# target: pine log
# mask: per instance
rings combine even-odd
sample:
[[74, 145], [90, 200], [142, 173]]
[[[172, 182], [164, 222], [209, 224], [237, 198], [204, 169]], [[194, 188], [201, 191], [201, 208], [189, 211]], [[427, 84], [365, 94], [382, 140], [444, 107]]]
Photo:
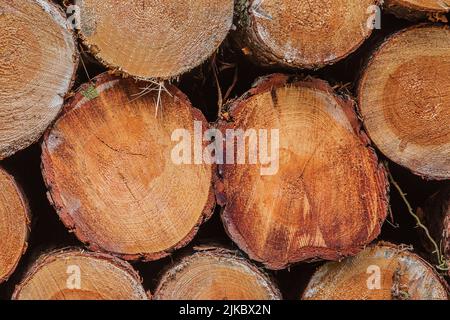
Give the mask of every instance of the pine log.
[[27, 249], [27, 244], [29, 232], [30, 216], [27, 202], [20, 188], [12, 177], [0, 167], [0, 257], [0, 283], [6, 281], [16, 268], [20, 259]]
[[[148, 84], [129, 79], [121, 79], [105, 74], [93, 79], [93, 84], [85, 84], [65, 107], [64, 113], [45, 136], [42, 146], [42, 164], [43, 176], [49, 190], [49, 197], [64, 224], [94, 251], [101, 250], [132, 260], [138, 259], [155, 260], [168, 255], [174, 250], [184, 246], [192, 240], [200, 224], [211, 215], [214, 204], [214, 193], [212, 183], [214, 166], [209, 164], [176, 165], [170, 155], [176, 143], [172, 140], [172, 133], [177, 129], [185, 129], [193, 136], [194, 121], [201, 123], [205, 131], [209, 126], [200, 110], [192, 107], [186, 96], [173, 86], [167, 86], [162, 93], [152, 89], [142, 90]], [[155, 110], [158, 103], [161, 110], [155, 118]]]
[[404, 18], [412, 21], [424, 19], [439, 20], [447, 21], [446, 20], [444, 15], [450, 11], [450, 6], [446, 4], [444, 0], [385, 0], [384, 5], [385, 9], [389, 12], [400, 18]]
[[387, 39], [373, 55], [362, 76], [359, 86], [359, 107], [367, 131], [374, 144], [391, 160], [409, 169], [416, 174], [428, 179], [445, 180], [450, 178], [450, 100], [446, 89], [450, 83], [450, 29], [447, 27], [420, 25], [398, 32]]
[[24, 278], [18, 285], [13, 295], [13, 300], [147, 300], [148, 296], [143, 287], [138, 273], [133, 269], [131, 265], [117, 258], [104, 254], [88, 252], [77, 248], [71, 248], [44, 254], [33, 264]]
[[185, 1], [173, 0], [163, 1], [155, 0], [133, 1], [135, 2], [117, 0], [111, 1], [85, 0], [77, 0], [76, 4], [80, 7], [80, 28], [79, 33], [83, 42], [98, 60], [107, 66], [120, 72], [142, 79], [160, 78], [167, 79], [176, 77], [196, 67], [213, 54], [225, 38], [232, 25], [233, 17], [233, 0], [207, 0]]
[[[224, 134], [229, 130], [269, 130], [268, 137], [273, 130], [279, 130], [279, 149], [268, 153], [280, 167], [270, 176], [261, 170], [269, 166], [263, 160], [253, 164], [247, 159], [246, 164], [229, 164], [219, 165], [220, 177], [215, 184], [218, 203], [223, 206], [222, 220], [231, 238], [253, 259], [262, 262], [269, 269], [281, 269], [300, 261], [319, 258], [333, 260], [357, 253], [377, 236], [387, 213], [388, 198], [387, 193], [388, 185], [384, 168], [379, 162], [367, 138], [361, 130], [354, 108], [354, 102], [346, 96], [337, 96], [326, 82], [316, 79], [297, 80], [279, 74], [260, 79], [250, 91], [227, 107], [222, 119], [217, 126]], [[256, 148], [260, 161], [265, 152], [262, 144]], [[271, 138], [265, 149], [270, 149], [275, 140]], [[237, 150], [238, 139], [230, 140]], [[248, 136], [246, 146], [251, 145]]]
[[309, 1], [287, 0], [238, 0], [235, 7], [237, 31], [234, 37], [237, 47], [253, 61], [264, 66], [279, 65], [292, 68], [301, 68], [316, 69], [343, 59], [357, 49], [372, 32], [372, 25], [375, 6], [379, 4], [379, 0], [319, 0]]
[[77, 65], [78, 58], [77, 51], [73, 35], [66, 27], [66, 18], [60, 9], [50, 1], [22, 0], [11, 0], [0, 2], [0, 152], [0, 160], [10, 156], [37, 141], [62, 108], [64, 98], [72, 84]]
[[444, 282], [431, 266], [424, 260], [417, 255], [409, 251], [405, 247], [397, 246], [387, 243], [382, 243], [369, 247], [355, 257], [347, 259], [341, 262], [330, 262], [319, 268], [312, 278], [303, 295], [303, 299], [308, 300], [448, 300], [448, 294]]
[[[441, 253], [447, 264], [448, 271], [448, 276], [450, 276], [450, 185], [448, 185], [441, 190], [430, 197], [422, 208], [419, 208], [417, 213], [421, 220], [427, 227], [430, 234], [442, 251]], [[435, 263], [439, 263], [438, 259], [436, 259], [436, 249], [430, 245], [430, 240], [424, 235], [423, 242], [428, 251], [430, 257]]]
[[185, 257], [178, 262], [163, 274], [154, 296], [154, 300], [277, 300], [281, 299], [281, 294], [272, 281], [265, 273], [246, 259], [241, 256], [239, 252], [225, 249], [218, 247], [201, 247], [193, 254]]

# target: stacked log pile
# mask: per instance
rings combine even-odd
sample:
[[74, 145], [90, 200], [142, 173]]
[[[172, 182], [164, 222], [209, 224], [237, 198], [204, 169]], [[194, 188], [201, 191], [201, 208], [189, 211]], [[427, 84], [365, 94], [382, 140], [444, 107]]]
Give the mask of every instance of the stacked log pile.
[[[450, 30], [445, 16], [450, 8], [440, 1], [394, 0], [325, 0], [303, 1], [291, 0], [103, 1], [1, 0], [0, 13], [0, 298], [20, 300], [153, 300], [406, 299], [448, 299], [447, 283], [450, 264]], [[311, 278], [303, 272], [312, 267]]]

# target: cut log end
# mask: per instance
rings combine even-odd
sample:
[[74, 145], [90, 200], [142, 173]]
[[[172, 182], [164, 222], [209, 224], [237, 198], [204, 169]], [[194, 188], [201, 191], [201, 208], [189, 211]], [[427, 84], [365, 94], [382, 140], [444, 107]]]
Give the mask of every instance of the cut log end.
[[342, 262], [330, 262], [319, 268], [311, 280], [303, 295], [303, 299], [308, 300], [448, 300], [446, 287], [442, 279], [437, 275], [432, 267], [418, 256], [404, 248], [385, 243], [367, 248], [355, 257], [346, 259]]
[[163, 275], [153, 299], [160, 300], [277, 300], [281, 299], [281, 295], [279, 291], [268, 276], [248, 261], [240, 256], [238, 252], [228, 250], [220, 248], [213, 247], [211, 248], [198, 248], [196, 253], [183, 259], [175, 265]]
[[[227, 231], [231, 237], [251, 258], [261, 262], [271, 269], [281, 269], [300, 261], [319, 258], [332, 260], [355, 254], [378, 235], [387, 213], [387, 184], [385, 170], [379, 163], [374, 152], [368, 145], [367, 137], [361, 132], [352, 101], [335, 95], [329, 85], [324, 81], [313, 79], [290, 83], [287, 77], [282, 75], [274, 75], [261, 81], [249, 92], [230, 106], [227, 114], [234, 122], [219, 122], [219, 129], [224, 133], [230, 129], [253, 130], [267, 132], [268, 139], [267, 148], [257, 147], [259, 159], [273, 158], [269, 165], [260, 161], [256, 164], [226, 164], [220, 166], [221, 177], [216, 184], [216, 192], [219, 203], [225, 206], [222, 216]], [[264, 172], [269, 166], [273, 168], [269, 175]], [[278, 131], [279, 139], [275, 138], [274, 131]], [[247, 145], [250, 146], [250, 138], [246, 137]], [[257, 142], [266, 144], [265, 140]]]
[[15, 269], [20, 259], [25, 252], [27, 246], [27, 242], [29, 231], [29, 211], [27, 203], [20, 189], [17, 185], [15, 181], [10, 175], [0, 168], [0, 258], [0, 283], [7, 280]]
[[374, 11], [378, 0], [317, 0], [313, 1], [281, 0], [250, 1], [240, 0], [236, 5], [238, 31], [235, 38], [240, 49], [253, 60], [264, 65], [271, 65], [275, 64], [295, 68], [318, 68], [335, 62], [344, 58], [358, 48], [371, 33]]
[[69, 249], [42, 255], [30, 269], [28, 273], [16, 289], [13, 295], [13, 300], [147, 300], [148, 296], [143, 287], [139, 276], [128, 263], [108, 255], [92, 253], [77, 249]]
[[73, 35], [66, 27], [66, 20], [59, 8], [49, 1], [11, 0], [0, 3], [0, 55], [0, 159], [6, 158], [36, 142], [59, 112], [63, 104], [63, 99], [72, 85], [72, 81], [77, 67], [77, 51]]
[[116, 1], [113, 6], [108, 2], [93, 0], [79, 0], [81, 23], [80, 35], [84, 43], [99, 60], [106, 65], [119, 71], [141, 79], [161, 78], [166, 79], [173, 78], [196, 67], [214, 53], [226, 36], [232, 24], [233, 18], [233, 0], [163, 1], [148, 0], [136, 2]]
[[389, 12], [400, 18], [403, 18], [414, 21], [417, 20], [426, 19], [446, 21], [446, 19], [444, 15], [450, 11], [449, 7], [444, 1], [430, 0], [385, 0], [385, 9]]
[[[43, 175], [50, 192], [50, 198], [67, 227], [74, 230], [75, 234], [92, 249], [105, 251], [132, 260], [136, 259], [153, 260], [166, 256], [172, 251], [186, 245], [194, 236], [200, 224], [211, 215], [214, 204], [214, 192], [212, 187], [213, 165], [176, 165], [172, 158], [172, 151], [176, 145], [171, 136], [177, 129], [193, 136], [194, 120], [202, 123], [205, 131], [209, 125], [199, 110], [193, 108], [185, 95], [174, 87], [169, 85], [158, 100], [159, 93], [152, 90], [142, 91], [147, 84], [128, 79], [119, 79], [105, 74], [93, 79], [94, 84], [83, 86], [71, 102], [67, 105], [63, 114], [44, 138], [42, 159]], [[158, 102], [160, 111], [155, 118], [155, 112]]]
[[366, 129], [372, 140], [385, 155], [395, 162], [426, 178], [444, 180], [450, 178], [450, 126], [446, 125], [450, 122], [450, 96], [445, 92], [450, 83], [450, 29], [445, 27], [422, 25], [404, 30], [390, 37], [373, 55], [362, 77], [359, 87], [359, 105]]

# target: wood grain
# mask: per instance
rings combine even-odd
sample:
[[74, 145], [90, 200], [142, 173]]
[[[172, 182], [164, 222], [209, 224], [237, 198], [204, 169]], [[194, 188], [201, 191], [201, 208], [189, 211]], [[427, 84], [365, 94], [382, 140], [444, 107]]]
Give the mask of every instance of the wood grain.
[[318, 258], [336, 260], [349, 255], [355, 254], [376, 237], [386, 216], [388, 200], [386, 175], [360, 126], [354, 108], [354, 103], [350, 98], [337, 96], [326, 82], [317, 79], [291, 80], [286, 76], [277, 74], [259, 80], [249, 92], [230, 104], [225, 116], [230, 121], [219, 121], [218, 128], [223, 132], [229, 129], [278, 129], [280, 137], [279, 160], [279, 171], [274, 175], [261, 176], [261, 164], [227, 164], [218, 166], [221, 177], [216, 184], [217, 202], [225, 207], [221, 217], [229, 235], [252, 259], [262, 262], [270, 269], [283, 269], [296, 262]]
[[49, 197], [64, 224], [93, 250], [100, 250], [116, 254], [126, 259], [136, 259], [155, 260], [168, 255], [175, 249], [185, 246], [195, 235], [200, 224], [211, 215], [214, 204], [214, 193], [212, 187], [213, 165], [176, 165], [171, 158], [171, 152], [176, 144], [170, 137], [176, 129], [185, 129], [192, 133], [195, 121], [202, 123], [205, 131], [209, 125], [200, 111], [192, 107], [186, 96], [173, 86], [167, 86], [167, 92], [162, 92], [161, 111], [155, 116], [158, 92], [142, 90], [148, 84], [129, 79], [122, 79], [104, 74], [94, 79], [92, 84], [85, 84], [66, 106], [64, 113], [45, 136], [42, 146], [42, 166], [44, 179], [49, 189]]
[[[147, 300], [148, 296], [143, 287], [139, 276], [128, 263], [108, 255], [88, 252], [77, 248], [70, 248], [44, 254], [31, 266], [27, 274], [17, 287], [13, 295], [13, 300]], [[79, 277], [79, 283], [77, 279], [71, 277]]]
[[66, 27], [66, 19], [60, 8], [46, 0], [12, 0], [0, 2], [0, 160], [10, 156], [36, 142], [61, 110], [64, 98], [72, 85], [78, 61], [78, 55], [73, 35]]
[[358, 48], [371, 33], [372, 29], [369, 24], [373, 11], [371, 6], [378, 5], [380, 1], [374, 0], [311, 0], [306, 1], [288, 0], [239, 0], [236, 1], [237, 31], [234, 37], [237, 47], [256, 63], [268, 66], [277, 65], [293, 68], [301, 68], [316, 69], [343, 59]]
[[210, 246], [208, 247], [198, 247], [196, 252], [183, 258], [172, 266], [162, 276], [154, 296], [155, 300], [276, 300], [281, 299], [281, 294], [272, 281], [265, 273], [247, 260], [237, 251], [228, 250], [220, 247]]
[[[415, 254], [404, 248], [385, 243], [369, 247], [355, 257], [346, 259], [342, 262], [330, 262], [319, 268], [311, 280], [303, 295], [303, 299], [310, 300], [448, 300], [448, 295], [444, 282], [427, 262]], [[380, 275], [380, 286], [378, 287], [373, 277]]]
[[389, 12], [395, 15], [400, 18], [404, 18], [412, 21], [425, 19], [447, 21], [444, 15], [450, 11], [449, 5], [442, 0], [385, 0], [384, 5], [385, 9]]
[[225, 38], [232, 25], [233, 15], [233, 0], [163, 1], [159, 0], [129, 1], [114, 0], [108, 1], [86, 0], [79, 0], [81, 23], [80, 35], [84, 43], [97, 58], [108, 67], [141, 79], [158, 78], [171, 79], [189, 71], [199, 65], [213, 54]]
[[446, 88], [450, 80], [450, 28], [427, 25], [419, 25], [401, 31], [388, 38], [372, 56], [359, 84], [359, 106], [366, 130], [374, 143], [383, 153], [393, 161], [409, 169], [414, 173], [428, 179], [446, 180], [450, 178], [450, 125], [450, 97], [447, 93]]
[[0, 257], [0, 283], [6, 281], [16, 268], [20, 259], [27, 249], [27, 243], [29, 234], [30, 222], [30, 213], [26, 199], [13, 177], [0, 167]]

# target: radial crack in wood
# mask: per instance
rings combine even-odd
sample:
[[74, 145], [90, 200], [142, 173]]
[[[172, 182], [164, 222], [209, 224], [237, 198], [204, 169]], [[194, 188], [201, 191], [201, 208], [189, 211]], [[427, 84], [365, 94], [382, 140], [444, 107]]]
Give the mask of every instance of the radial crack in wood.
[[[173, 131], [180, 130], [194, 137], [194, 121], [201, 123], [204, 131], [209, 127], [201, 111], [192, 107], [186, 96], [173, 86], [166, 86], [167, 92], [160, 93], [143, 88], [149, 84], [129, 79], [121, 79], [104, 74], [94, 79], [92, 84], [85, 84], [66, 106], [64, 113], [45, 136], [42, 146], [42, 166], [44, 179], [49, 189], [49, 197], [65, 225], [92, 249], [106, 251], [128, 259], [156, 260], [189, 243], [196, 233], [201, 223], [211, 215], [215, 200], [212, 181], [214, 166], [206, 164], [195, 164], [177, 165], [172, 158], [172, 151], [177, 143], [172, 138]], [[155, 111], [159, 93], [161, 94], [160, 111], [155, 118]]]
[[[261, 262], [271, 269], [283, 269], [293, 263], [318, 258], [335, 260], [358, 252], [378, 235], [387, 213], [388, 199], [387, 194], [388, 184], [384, 167], [380, 164], [374, 151], [370, 148], [368, 139], [362, 131], [354, 109], [354, 102], [347, 97], [337, 96], [326, 82], [315, 79], [308, 79], [291, 83], [287, 76], [278, 74], [259, 80], [252, 89], [241, 98], [229, 104], [226, 116], [230, 121], [220, 121], [218, 127], [225, 135], [228, 130], [241, 130], [249, 134], [246, 138], [246, 164], [230, 163], [218, 166], [221, 177], [216, 184], [217, 201], [225, 207], [221, 215], [228, 234], [253, 259]], [[255, 149], [259, 159], [254, 165], [249, 161], [251, 151]], [[252, 129], [260, 137], [257, 145], [251, 143]], [[227, 137], [235, 146], [234, 150], [238, 149], [239, 140]], [[261, 170], [273, 167], [274, 171], [267, 175]]]

